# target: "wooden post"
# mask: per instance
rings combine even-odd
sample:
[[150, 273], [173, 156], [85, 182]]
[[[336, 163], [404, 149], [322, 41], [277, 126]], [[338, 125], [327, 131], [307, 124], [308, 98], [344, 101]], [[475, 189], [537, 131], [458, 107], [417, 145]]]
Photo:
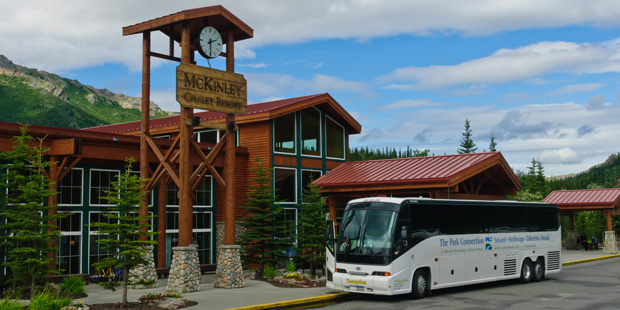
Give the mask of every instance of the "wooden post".
[[[58, 178], [59, 173], [58, 170], [58, 156], [52, 155], [50, 159], [49, 173], [50, 181], [49, 189], [57, 192], [59, 179]], [[48, 215], [52, 216], [56, 216], [58, 212], [57, 206], [58, 202], [58, 194], [48, 196], [48, 206], [54, 206], [54, 208], [48, 209]], [[54, 259], [54, 263], [50, 264], [49, 269], [52, 270], [58, 269], [55, 262], [57, 253], [56, 251], [52, 251], [47, 253], [48, 258]], [[48, 221], [48, 224], [55, 226], [58, 226], [58, 221], [55, 219]], [[57, 240], [54, 240], [49, 244], [51, 248], [57, 248]], [[56, 231], [56, 228], [50, 228], [50, 232]]]
[[166, 193], [166, 182], [160, 181], [158, 188], [158, 229], [159, 233], [157, 236], [158, 243], [157, 256], [157, 268], [166, 268], [166, 232], [166, 222], [167, 218], [166, 209], [167, 200]]
[[[189, 246], [192, 242], [192, 230], [193, 226], [192, 219], [193, 203], [191, 199], [191, 184], [190, 177], [192, 173], [191, 153], [191, 145], [192, 127], [185, 124], [185, 120], [192, 120], [193, 116], [193, 109], [189, 108], [181, 107], [181, 112], [179, 125], [180, 127], [180, 137], [179, 188], [179, 233], [178, 246], [183, 247]], [[181, 53], [181, 63], [190, 63], [191, 59], [190, 32], [189, 22], [184, 21], [182, 30]]]
[[574, 230], [574, 213], [574, 212], [570, 214], [572, 215], [569, 215], [569, 230]]
[[607, 221], [607, 231], [611, 231], [613, 230], [612, 219], [612, 210], [605, 210], [605, 213]]
[[331, 221], [335, 221], [337, 220], [336, 213], [336, 200], [335, 196], [329, 196], [327, 200], [328, 205], [328, 209]]
[[[235, 177], [235, 153], [236, 143], [234, 127], [230, 125], [235, 123], [235, 114], [226, 114], [226, 124], [228, 125], [226, 131], [226, 145], [225, 143], [226, 153], [224, 171], [224, 179], [226, 184], [224, 202], [224, 219], [225, 223], [224, 240], [224, 245], [235, 245]], [[232, 31], [228, 31], [227, 35], [226, 50], [226, 68], [227, 72], [234, 72], [234, 37]]]
[[[141, 113], [141, 128], [140, 151], [140, 166], [141, 178], [145, 180], [150, 177], [149, 158], [149, 150], [146, 138], [150, 133], [150, 57], [149, 55], [151, 42], [150, 31], [143, 32], [142, 84]], [[138, 213], [139, 217], [144, 217], [148, 215], [148, 198], [145, 201], [141, 203]], [[141, 188], [144, 190], [146, 186], [146, 182], [141, 182]], [[141, 236], [140, 240], [145, 241], [147, 240], [147, 236]], [[142, 232], [146, 232], [149, 230], [145, 227], [140, 230]], [[139, 223], [142, 224], [146, 224], [145, 219]]]

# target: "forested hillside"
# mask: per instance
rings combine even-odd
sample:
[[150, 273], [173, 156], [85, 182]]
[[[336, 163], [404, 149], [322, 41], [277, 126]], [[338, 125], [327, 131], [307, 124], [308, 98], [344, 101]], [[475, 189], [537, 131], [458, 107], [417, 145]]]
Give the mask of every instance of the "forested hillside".
[[571, 189], [583, 189], [600, 187], [605, 188], [615, 188], [620, 187], [620, 153], [616, 154], [612, 154], [604, 163], [592, 167], [586, 171], [573, 176], [562, 178], [552, 178], [547, 180], [547, 184], [551, 190]]
[[[97, 89], [74, 80], [66, 79], [54, 74], [13, 64], [10, 60], [0, 54], [0, 121], [36, 125], [41, 125], [74, 129], [139, 120], [140, 116], [140, 98], [127, 96], [120, 94], [115, 94], [104, 89]], [[151, 117], [158, 117], [171, 115], [171, 113], [163, 111], [153, 103], [151, 103]]]

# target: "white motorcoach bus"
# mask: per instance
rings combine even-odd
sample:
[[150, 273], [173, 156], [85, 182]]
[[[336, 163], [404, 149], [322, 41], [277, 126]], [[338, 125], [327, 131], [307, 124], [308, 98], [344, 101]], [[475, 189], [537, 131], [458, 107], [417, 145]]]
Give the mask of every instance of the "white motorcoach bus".
[[408, 294], [417, 299], [429, 294], [431, 290], [506, 279], [518, 279], [523, 283], [542, 280], [546, 274], [557, 273], [561, 270], [561, 233], [558, 206], [553, 204], [500, 201], [446, 200], [420, 198], [364, 198], [350, 201], [344, 212], [336, 240], [333, 224], [328, 227], [327, 270], [327, 287], [339, 291], [385, 295]]

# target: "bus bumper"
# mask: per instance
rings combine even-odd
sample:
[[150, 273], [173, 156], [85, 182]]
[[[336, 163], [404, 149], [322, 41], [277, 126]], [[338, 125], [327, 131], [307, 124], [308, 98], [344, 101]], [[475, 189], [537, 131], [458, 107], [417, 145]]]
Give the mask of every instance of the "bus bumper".
[[339, 291], [358, 293], [381, 295], [394, 295], [393, 277], [387, 276], [357, 275], [354, 275], [343, 273], [334, 273], [333, 289]]

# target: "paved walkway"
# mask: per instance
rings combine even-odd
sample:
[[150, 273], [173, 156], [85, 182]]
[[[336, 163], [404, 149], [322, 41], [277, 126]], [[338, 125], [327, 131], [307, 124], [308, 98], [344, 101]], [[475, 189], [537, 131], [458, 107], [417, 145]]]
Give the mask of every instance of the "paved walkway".
[[[262, 309], [291, 308], [295, 305], [301, 305], [312, 303], [330, 302], [335, 298], [346, 298], [346, 293], [336, 293], [326, 288], [279, 288], [263, 281], [245, 280], [246, 287], [241, 289], [219, 289], [213, 288], [214, 280], [214, 274], [203, 275], [200, 291], [184, 294], [185, 298], [199, 302], [198, 309], [218, 310], [239, 308], [244, 309]], [[105, 291], [98, 285], [91, 284], [85, 287], [89, 296], [82, 299], [86, 304], [119, 302], [121, 297], [119, 291], [115, 292]], [[565, 265], [600, 259], [610, 256], [601, 250], [595, 251], [588, 251], [562, 250], [562, 260]], [[133, 302], [146, 293], [158, 293], [166, 291], [167, 279], [158, 280], [159, 288], [142, 290], [129, 290], [128, 299]]]

